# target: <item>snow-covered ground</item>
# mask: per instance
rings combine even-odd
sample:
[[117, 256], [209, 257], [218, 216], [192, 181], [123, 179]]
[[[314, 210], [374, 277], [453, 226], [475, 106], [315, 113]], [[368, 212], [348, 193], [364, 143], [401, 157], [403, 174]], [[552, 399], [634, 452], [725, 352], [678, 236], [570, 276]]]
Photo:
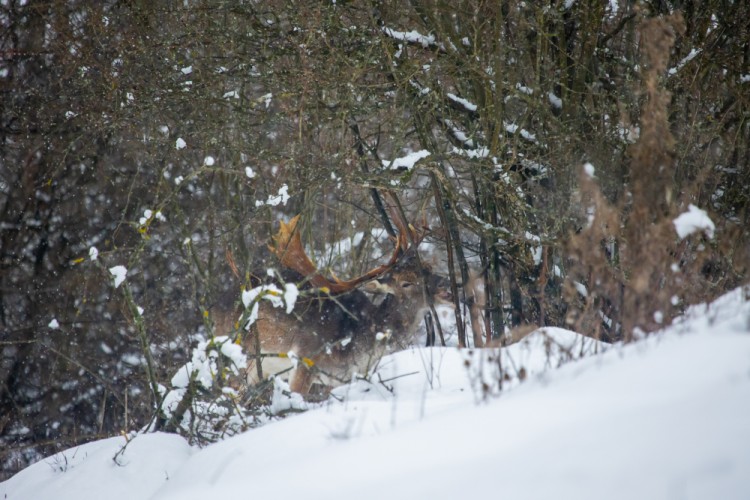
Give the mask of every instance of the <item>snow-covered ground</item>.
[[498, 397], [491, 383], [497, 364], [487, 354], [460, 352], [456, 349], [413, 349], [384, 358], [379, 377], [336, 390], [344, 401], [327, 403], [304, 413], [277, 421], [202, 449], [192, 448], [178, 435], [148, 434], [135, 436], [121, 454], [125, 437], [116, 437], [73, 448], [35, 464], [0, 485], [0, 499], [21, 500], [268, 498], [332, 498], [355, 499], [380, 498], [750, 499], [750, 289], [733, 291], [710, 306], [696, 306], [666, 331], [633, 345], [604, 347], [566, 330], [548, 329], [503, 352], [502, 362], [515, 373], [526, 370], [527, 381], [506, 383]]

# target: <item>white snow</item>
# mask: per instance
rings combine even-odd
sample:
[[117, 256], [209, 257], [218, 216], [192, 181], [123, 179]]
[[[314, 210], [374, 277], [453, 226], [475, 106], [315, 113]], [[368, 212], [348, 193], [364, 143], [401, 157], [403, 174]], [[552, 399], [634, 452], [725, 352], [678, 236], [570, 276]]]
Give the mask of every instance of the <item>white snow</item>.
[[215, 158], [209, 155], [204, 158], [203, 164], [207, 166], [213, 166], [215, 163]]
[[425, 95], [431, 92], [431, 88], [423, 86], [417, 82], [413, 81], [415, 80], [410, 80], [409, 82], [411, 86], [415, 88], [419, 91], [420, 95]]
[[639, 139], [640, 135], [640, 127], [632, 125], [628, 126], [619, 125], [616, 129], [618, 136], [624, 141], [631, 144], [635, 143]]
[[60, 326], [59, 323], [56, 318], [53, 318], [47, 325], [49, 328], [54, 330], [59, 329]]
[[521, 129], [520, 133], [523, 138], [531, 142], [537, 143], [535, 134], [532, 133], [525, 129]]
[[387, 27], [383, 27], [383, 32], [388, 36], [397, 40], [412, 42], [421, 44], [425, 48], [431, 45], [435, 44], [435, 37], [432, 35], [424, 35], [414, 30], [406, 32], [397, 31]]
[[443, 120], [446, 127], [448, 127], [452, 135], [459, 141], [469, 150], [474, 150], [475, 146], [474, 142], [463, 130], [459, 128], [454, 125], [452, 120], [448, 119]]
[[558, 109], [562, 109], [563, 105], [563, 102], [561, 98], [556, 95], [552, 92], [548, 92], [548, 98], [550, 103], [554, 108]]
[[671, 76], [677, 73], [684, 66], [702, 52], [698, 49], [691, 49], [690, 53], [678, 63], [678, 65], [668, 70], [668, 74]]
[[[535, 265], [539, 265], [542, 259], [543, 249], [541, 245], [536, 246], [531, 246], [530, 249], [534, 263]], [[537, 243], [541, 243], [541, 238], [527, 231], [525, 233], [525, 237], [527, 241]]]
[[504, 121], [503, 123], [506, 131], [511, 134], [514, 134], [520, 130], [521, 136], [528, 141], [536, 143], [537, 141], [535, 135], [527, 130], [519, 127], [517, 124], [513, 123], [506, 122]]
[[394, 169], [404, 168], [408, 170], [412, 169], [417, 162], [422, 159], [430, 156], [430, 152], [426, 150], [422, 150], [410, 153], [403, 157], [397, 158], [392, 161], [382, 160], [383, 167]]
[[180, 150], [185, 148], [186, 147], [186, 143], [183, 138], [178, 138], [175, 143], [175, 145], [176, 149]]
[[585, 174], [589, 177], [592, 178], [596, 177], [595, 176], [595, 168], [591, 163], [587, 162], [583, 166]]
[[286, 313], [290, 314], [294, 308], [299, 295], [299, 291], [297, 287], [294, 283], [286, 283], [285, 286], [284, 296], [284, 301], [286, 305]]
[[257, 175], [251, 167], [245, 167], [245, 175], [249, 178], [251, 179], [255, 177]]
[[[299, 394], [290, 392], [289, 385], [279, 378], [274, 378], [274, 392], [270, 409], [271, 413], [275, 415], [285, 411], [294, 410], [306, 410], [310, 407]], [[289, 358], [295, 363], [299, 360], [293, 352], [288, 352]]]
[[124, 282], [127, 274], [127, 267], [120, 265], [113, 267], [109, 269], [110, 274], [114, 277], [114, 287], [117, 288]]
[[[12, 500], [117, 500], [235, 498], [311, 499], [454, 498], [659, 499], [747, 499], [750, 488], [750, 287], [729, 293], [711, 305], [693, 306], [667, 330], [632, 345], [614, 345], [598, 355], [604, 346], [567, 330], [548, 328], [503, 351], [502, 363], [514, 373], [527, 372], [527, 382], [507, 382], [499, 396], [485, 397], [483, 390], [498, 365], [489, 350], [460, 351], [453, 348], [414, 348], [385, 357], [371, 382], [362, 381], [335, 389], [337, 398], [303, 413], [276, 421], [201, 449], [191, 447], [179, 436], [156, 433], [136, 435], [119, 455], [126, 438], [115, 437], [68, 449], [33, 465], [0, 485], [0, 498]], [[274, 404], [291, 409], [309, 407], [297, 397], [284, 395], [285, 384], [278, 382]]]
[[89, 248], [89, 256], [92, 261], [94, 261], [98, 259], [99, 252], [97, 248], [93, 246]]
[[[299, 293], [296, 284], [289, 283], [284, 285], [284, 289], [283, 293], [275, 284], [269, 284], [263, 285], [247, 290], [243, 290], [241, 299], [245, 308], [251, 308], [244, 327], [248, 328], [258, 319], [258, 304], [260, 300], [267, 300], [275, 307], [282, 307], [285, 303], [287, 315], [291, 313], [296, 303]], [[268, 276], [273, 277], [276, 273], [272, 268], [267, 271]]]
[[153, 215], [153, 213], [150, 209], [146, 209], [144, 210], [144, 214], [139, 220], [139, 225], [141, 226], [145, 226], [151, 219]]
[[231, 361], [234, 367], [243, 368], [247, 365], [246, 355], [242, 351], [241, 346], [233, 342], [227, 337], [214, 337], [214, 343], [220, 345], [220, 350], [223, 355]]
[[272, 93], [267, 93], [260, 97], [259, 101], [263, 102], [265, 106], [265, 110], [269, 108], [272, 101], [273, 95]]
[[139, 226], [145, 226], [149, 223], [154, 219], [164, 222], [166, 221], [166, 218], [161, 211], [154, 212], [150, 209], [145, 209], [143, 216], [139, 220]]
[[619, 5], [618, 0], [609, 0], [609, 4], [610, 16], [612, 18], [616, 17], [619, 11]]
[[477, 105], [463, 98], [457, 96], [451, 93], [446, 93], [447, 97], [453, 101], [459, 104], [468, 111], [473, 112], [477, 110]]
[[[145, 436], [138, 436], [131, 440], [124, 452], [118, 458], [119, 466], [112, 459], [127, 441], [125, 437], [115, 437], [91, 443], [53, 456], [20, 473], [9, 481], [0, 484], [0, 496], [9, 500], [53, 499], [66, 500], [104, 499], [111, 500], [148, 498], [169, 479], [194, 451], [183, 439], [176, 435], [162, 434], [152, 434]], [[74, 492], [77, 484], [82, 487], [78, 493]], [[47, 470], [38, 470], [41, 465]]]
[[257, 208], [265, 205], [278, 206], [279, 204], [286, 205], [286, 204], [290, 197], [288, 193], [288, 184], [283, 184], [279, 190], [277, 195], [269, 195], [266, 201], [256, 200], [255, 204]]
[[[200, 341], [193, 351], [191, 360], [181, 367], [171, 379], [171, 391], [161, 386], [160, 391], [164, 396], [160, 406], [166, 417], [171, 419], [188, 393], [191, 381], [195, 381], [208, 390], [213, 386], [215, 379], [225, 375], [220, 366], [227, 368], [236, 376], [247, 366], [247, 359], [240, 345], [235, 344], [228, 336], [217, 336], [207, 340]], [[230, 405], [233, 414], [228, 416], [225, 408], [220, 408], [221, 404], [232, 400], [237, 394], [233, 388], [222, 388], [222, 396], [214, 402], [194, 400], [182, 415], [179, 425], [183, 429], [195, 429], [207, 435], [215, 434], [215, 429], [204, 419], [200, 419], [203, 415], [220, 413], [229, 417], [229, 434], [235, 434], [241, 427], [241, 421], [244, 417], [242, 411], [235, 405]], [[225, 359], [219, 364], [220, 353]]]
[[533, 95], [534, 91], [532, 88], [526, 86], [521, 84], [522, 83], [516, 83], [516, 89], [520, 92], [527, 95]]
[[687, 213], [686, 211], [673, 220], [676, 231], [681, 240], [692, 234], [698, 232], [703, 231], [709, 238], [713, 238], [715, 228], [714, 224], [705, 211], [690, 203]]

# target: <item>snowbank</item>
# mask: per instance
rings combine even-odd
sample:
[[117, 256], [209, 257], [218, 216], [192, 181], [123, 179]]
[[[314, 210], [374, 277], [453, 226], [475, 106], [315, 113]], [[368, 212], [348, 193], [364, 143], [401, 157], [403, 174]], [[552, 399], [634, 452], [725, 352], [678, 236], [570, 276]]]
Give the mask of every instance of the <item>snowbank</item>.
[[[188, 447], [179, 437], [157, 433], [134, 438], [117, 464], [112, 460], [125, 438], [113, 438], [72, 449], [29, 467], [0, 486], [0, 498], [45, 500], [126, 499], [282, 498], [446, 498], [473, 497], [609, 499], [655, 498], [726, 499], [748, 498], [750, 488], [750, 310], [745, 291], [737, 290], [711, 305], [693, 308], [667, 331], [636, 344], [612, 347], [601, 355], [589, 355], [603, 347], [569, 331], [555, 329], [539, 332], [503, 353], [502, 362], [525, 367], [528, 382], [507, 384], [499, 397], [484, 398], [476, 389], [478, 380], [490, 373], [478, 367], [481, 362], [491, 366], [491, 356], [448, 349], [412, 349], [383, 359], [379, 378], [336, 389], [343, 400], [270, 424], [200, 450]], [[574, 354], [558, 369], [549, 351]]]

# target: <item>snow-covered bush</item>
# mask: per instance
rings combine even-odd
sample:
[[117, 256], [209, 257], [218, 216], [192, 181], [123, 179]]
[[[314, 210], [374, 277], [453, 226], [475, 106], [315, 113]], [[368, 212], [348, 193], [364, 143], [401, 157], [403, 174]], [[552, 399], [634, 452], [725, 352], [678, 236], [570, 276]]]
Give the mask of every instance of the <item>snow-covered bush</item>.
[[241, 348], [227, 336], [219, 336], [200, 341], [193, 351], [191, 360], [177, 370], [171, 381], [169, 389], [160, 386], [162, 399], [159, 411], [159, 421], [151, 428], [176, 432], [199, 444], [215, 441], [224, 437], [236, 434], [248, 428], [253, 421], [253, 416], [242, 407], [238, 379], [246, 365], [246, 357]]
[[[273, 415], [290, 408], [302, 409], [305, 405], [298, 396], [295, 400], [281, 381], [276, 381], [270, 394], [270, 405], [265, 405], [269, 398], [256, 397], [261, 390], [246, 387], [244, 378], [247, 365], [247, 356], [243, 351], [241, 344], [246, 332], [258, 318], [258, 311], [261, 301], [268, 301], [275, 307], [283, 307], [288, 314], [293, 311], [299, 292], [295, 284], [285, 283], [279, 286], [273, 283], [268, 283], [243, 291], [241, 297], [244, 311], [238, 321], [240, 327], [234, 336], [216, 335], [207, 339], [201, 339], [192, 351], [191, 359], [177, 370], [171, 379], [169, 388], [160, 386], [161, 403], [154, 423], [150, 426], [150, 430], [164, 430], [178, 433], [199, 444], [212, 442], [245, 430], [257, 422], [260, 415]], [[270, 279], [276, 277], [276, 273], [271, 269], [267, 273]]]

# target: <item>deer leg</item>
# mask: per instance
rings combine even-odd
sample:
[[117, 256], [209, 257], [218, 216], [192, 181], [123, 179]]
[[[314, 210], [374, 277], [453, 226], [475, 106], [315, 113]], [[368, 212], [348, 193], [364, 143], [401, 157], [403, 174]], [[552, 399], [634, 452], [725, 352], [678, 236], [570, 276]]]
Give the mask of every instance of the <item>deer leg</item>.
[[314, 380], [314, 375], [313, 370], [310, 369], [301, 362], [294, 370], [290, 378], [290, 390], [302, 394], [308, 394]]

